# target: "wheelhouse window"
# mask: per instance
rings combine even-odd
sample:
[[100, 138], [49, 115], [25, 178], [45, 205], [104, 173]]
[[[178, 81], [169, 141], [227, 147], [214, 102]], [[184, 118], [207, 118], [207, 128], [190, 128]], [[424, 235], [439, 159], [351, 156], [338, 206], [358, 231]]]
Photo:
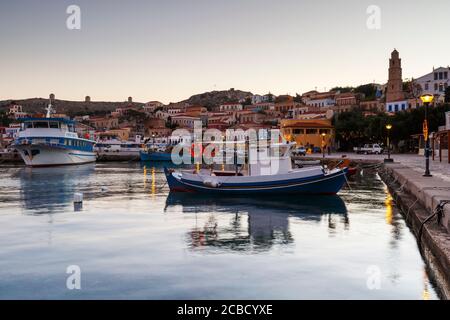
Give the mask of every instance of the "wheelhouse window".
[[47, 122], [41, 121], [37, 121], [39, 122], [34, 122], [33, 124], [33, 128], [49, 128], [49, 123]]
[[54, 121], [50, 121], [52, 122], [49, 122], [49, 127], [51, 128], [58, 129], [59, 127], [59, 123]]

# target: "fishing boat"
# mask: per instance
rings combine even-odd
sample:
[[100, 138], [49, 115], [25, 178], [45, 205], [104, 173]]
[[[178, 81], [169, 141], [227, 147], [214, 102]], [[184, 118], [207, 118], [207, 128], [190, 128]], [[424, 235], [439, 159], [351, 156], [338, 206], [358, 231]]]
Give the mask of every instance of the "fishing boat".
[[[169, 143], [152, 143], [146, 145], [144, 149], [140, 153], [140, 157], [141, 161], [146, 161], [167, 162], [172, 161], [172, 153], [174, 145]], [[179, 146], [183, 147], [184, 146], [191, 146], [191, 143], [184, 140], [180, 142]], [[191, 155], [192, 154], [193, 150], [190, 150]]]
[[[164, 168], [168, 185], [172, 192], [198, 192], [214, 194], [250, 194], [265, 193], [272, 194], [276, 193], [283, 194], [337, 194], [345, 183], [347, 168], [338, 168], [330, 169], [320, 166], [311, 166], [306, 168], [292, 169], [291, 152], [295, 144], [291, 143], [278, 143], [270, 145], [267, 149], [259, 148], [254, 152], [247, 152], [248, 158], [246, 163], [234, 171], [214, 170], [210, 169], [190, 170], [177, 170]], [[252, 161], [252, 155], [259, 161]]]
[[27, 166], [35, 167], [65, 165], [75, 165], [88, 163], [96, 161], [96, 155], [93, 150], [95, 141], [79, 137], [75, 130], [75, 122], [69, 119], [63, 118], [52, 118], [52, 107], [51, 101], [46, 109], [47, 113], [45, 118], [24, 118], [17, 138], [12, 146], [17, 150]]
[[155, 144], [151, 145], [147, 145], [144, 150], [140, 150], [140, 157], [141, 161], [171, 161], [171, 148], [167, 145], [160, 145]]

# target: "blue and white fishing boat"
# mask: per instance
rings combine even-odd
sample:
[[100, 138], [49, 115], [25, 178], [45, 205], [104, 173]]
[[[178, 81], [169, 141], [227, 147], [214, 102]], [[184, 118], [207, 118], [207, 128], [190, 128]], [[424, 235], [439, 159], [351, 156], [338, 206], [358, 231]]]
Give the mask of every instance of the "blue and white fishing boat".
[[[317, 166], [297, 169], [292, 169], [291, 151], [295, 144], [289, 143], [280, 143], [269, 147], [269, 149], [277, 147], [279, 151], [278, 155], [266, 157], [262, 154], [273, 154], [259, 148], [256, 155], [259, 159], [265, 158], [265, 161], [250, 161], [239, 170], [230, 171], [202, 169], [198, 170], [177, 170], [165, 168], [165, 173], [170, 190], [174, 192], [197, 192], [217, 194], [231, 194], [235, 195], [264, 193], [269, 194], [334, 194], [338, 193], [346, 182], [346, 174], [347, 168], [336, 168], [330, 170], [321, 166]], [[253, 154], [249, 151], [249, 157]]]
[[164, 145], [147, 145], [145, 149], [140, 151], [140, 157], [141, 161], [172, 161], [171, 156], [171, 148], [168, 147], [170, 146]]
[[22, 158], [27, 166], [38, 167], [64, 165], [75, 165], [94, 162], [96, 161], [96, 155], [93, 150], [95, 141], [78, 137], [78, 135], [75, 130], [75, 122], [65, 118], [51, 118], [52, 111], [51, 100], [45, 118], [26, 118], [22, 119], [22, 126], [17, 138], [14, 143], [13, 147], [18, 150]]
[[[167, 143], [152, 143], [146, 145], [145, 149], [140, 151], [140, 157], [141, 161], [168, 162], [172, 162], [172, 152], [174, 145]], [[180, 142], [180, 146], [188, 146], [192, 145], [184, 140]]]

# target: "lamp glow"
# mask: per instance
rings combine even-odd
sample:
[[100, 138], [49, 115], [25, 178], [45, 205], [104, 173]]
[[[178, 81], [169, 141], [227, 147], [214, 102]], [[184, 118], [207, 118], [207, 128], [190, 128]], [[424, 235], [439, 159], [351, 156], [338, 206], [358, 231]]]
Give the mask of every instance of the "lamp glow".
[[434, 100], [434, 96], [430, 94], [425, 94], [421, 96], [420, 97], [421, 101], [425, 104], [429, 104]]

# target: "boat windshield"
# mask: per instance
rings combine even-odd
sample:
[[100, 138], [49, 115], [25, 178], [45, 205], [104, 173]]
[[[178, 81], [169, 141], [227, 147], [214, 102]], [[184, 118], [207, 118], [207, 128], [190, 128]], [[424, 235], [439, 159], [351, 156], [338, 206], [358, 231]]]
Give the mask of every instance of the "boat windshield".
[[45, 129], [49, 128], [56, 129], [60, 128], [60, 123], [57, 121], [30, 121], [24, 123], [23, 126], [24, 129], [39, 128], [45, 128]]
[[59, 127], [59, 122], [54, 121], [50, 121], [49, 123], [49, 127], [51, 128], [58, 129]]

